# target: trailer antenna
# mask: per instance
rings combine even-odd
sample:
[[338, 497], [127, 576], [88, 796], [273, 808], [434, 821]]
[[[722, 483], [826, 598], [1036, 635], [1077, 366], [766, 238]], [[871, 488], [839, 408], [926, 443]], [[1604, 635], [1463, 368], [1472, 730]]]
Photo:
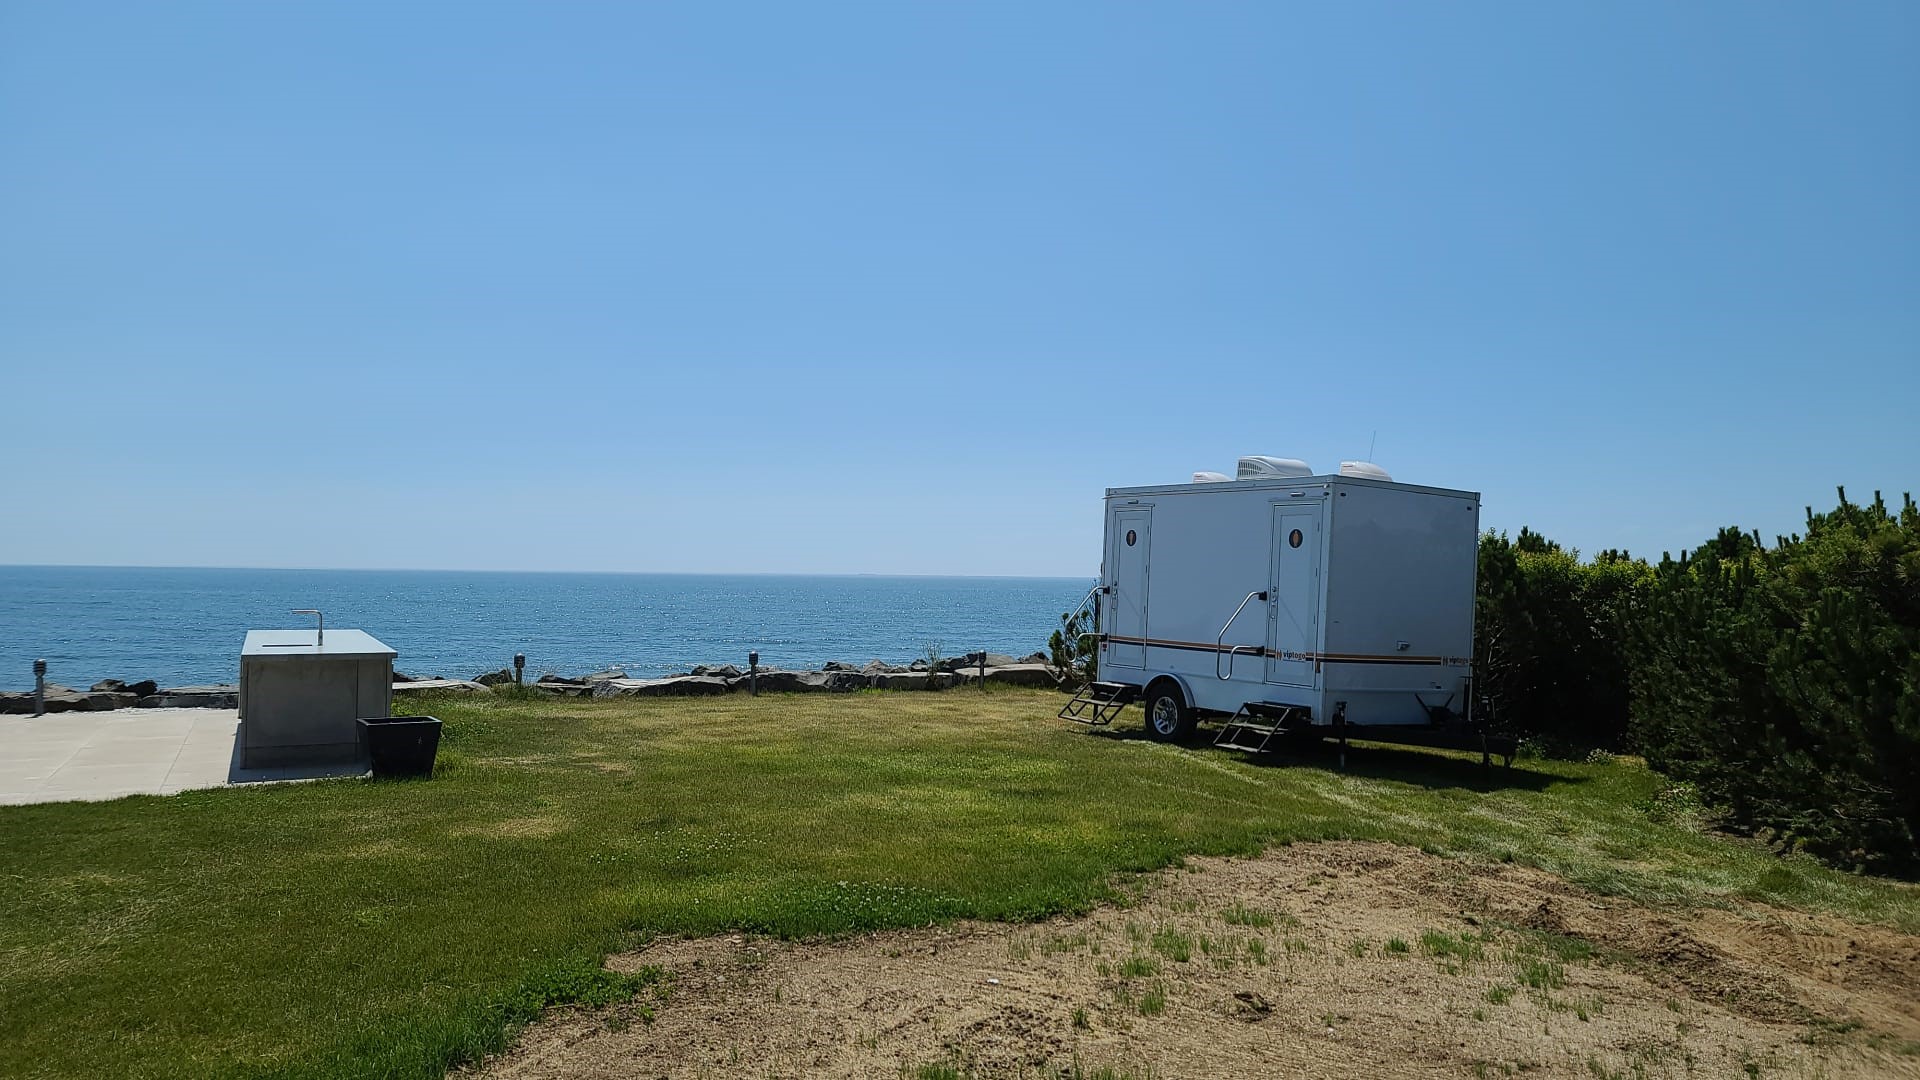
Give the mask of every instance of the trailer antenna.
[[1374, 450], [1378, 432], [1374, 428], [1370, 441], [1367, 459], [1370, 462], [1374, 460]]

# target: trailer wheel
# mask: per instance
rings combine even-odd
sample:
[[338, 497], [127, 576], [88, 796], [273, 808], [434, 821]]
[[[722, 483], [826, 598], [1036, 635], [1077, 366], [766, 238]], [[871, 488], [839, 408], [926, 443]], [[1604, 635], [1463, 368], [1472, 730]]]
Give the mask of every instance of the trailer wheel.
[[1150, 738], [1163, 742], [1183, 742], [1191, 738], [1195, 727], [1195, 717], [1178, 683], [1171, 679], [1160, 679], [1149, 685], [1145, 699], [1146, 731]]

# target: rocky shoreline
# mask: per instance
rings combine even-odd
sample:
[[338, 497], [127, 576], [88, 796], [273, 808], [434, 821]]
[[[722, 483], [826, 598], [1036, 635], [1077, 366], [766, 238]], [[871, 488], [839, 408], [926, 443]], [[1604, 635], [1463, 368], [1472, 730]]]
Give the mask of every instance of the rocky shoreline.
[[[1021, 658], [998, 654], [975, 654], [943, 660], [931, 666], [924, 660], [898, 666], [875, 660], [861, 666], [831, 661], [812, 671], [762, 667], [751, 674], [735, 665], [698, 665], [683, 673], [654, 678], [629, 678], [624, 670], [616, 668], [576, 677], [547, 674], [524, 683], [529, 692], [562, 697], [708, 696], [754, 690], [761, 693], [843, 693], [871, 689], [898, 690], [936, 690], [976, 683], [1053, 688], [1059, 681], [1045, 655], [1037, 652]], [[126, 708], [238, 708], [238, 685], [222, 684], [161, 688], [152, 680], [132, 682], [106, 678], [83, 691], [48, 682], [45, 695], [46, 713], [107, 711]], [[443, 693], [491, 693], [495, 687], [515, 687], [512, 669], [500, 669], [468, 680], [394, 673], [393, 692], [398, 696]], [[35, 708], [33, 692], [0, 692], [0, 714], [31, 714]]]

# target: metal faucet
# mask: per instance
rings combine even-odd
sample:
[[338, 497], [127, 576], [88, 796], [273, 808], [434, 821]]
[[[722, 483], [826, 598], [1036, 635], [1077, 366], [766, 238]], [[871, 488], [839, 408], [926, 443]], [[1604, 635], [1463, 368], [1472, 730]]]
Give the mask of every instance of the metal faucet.
[[316, 646], [324, 646], [324, 617], [321, 611], [314, 609], [295, 609], [290, 612], [297, 615], [314, 615], [318, 621], [316, 636]]

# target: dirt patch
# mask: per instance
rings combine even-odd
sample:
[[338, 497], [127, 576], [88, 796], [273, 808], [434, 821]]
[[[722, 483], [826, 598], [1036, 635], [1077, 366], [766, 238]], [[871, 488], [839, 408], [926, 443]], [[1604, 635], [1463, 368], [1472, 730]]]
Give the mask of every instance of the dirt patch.
[[1394, 845], [1342, 842], [1285, 847], [1253, 860], [1198, 859], [1153, 877], [1133, 904], [1034, 925], [967, 924], [828, 942], [782, 942], [746, 937], [664, 941], [609, 963], [624, 970], [659, 964], [674, 975], [661, 994], [607, 1011], [562, 1010], [531, 1028], [513, 1050], [475, 1071], [489, 1077], [897, 1076], [944, 1063], [965, 1076], [1059, 1076], [1079, 1067], [1162, 1077], [1435, 1077], [1524, 1075], [1637, 1078], [1699, 1076], [1920, 1077], [1920, 939], [1822, 916], [1763, 907], [1672, 913], [1587, 893], [1539, 870], [1452, 861]]

